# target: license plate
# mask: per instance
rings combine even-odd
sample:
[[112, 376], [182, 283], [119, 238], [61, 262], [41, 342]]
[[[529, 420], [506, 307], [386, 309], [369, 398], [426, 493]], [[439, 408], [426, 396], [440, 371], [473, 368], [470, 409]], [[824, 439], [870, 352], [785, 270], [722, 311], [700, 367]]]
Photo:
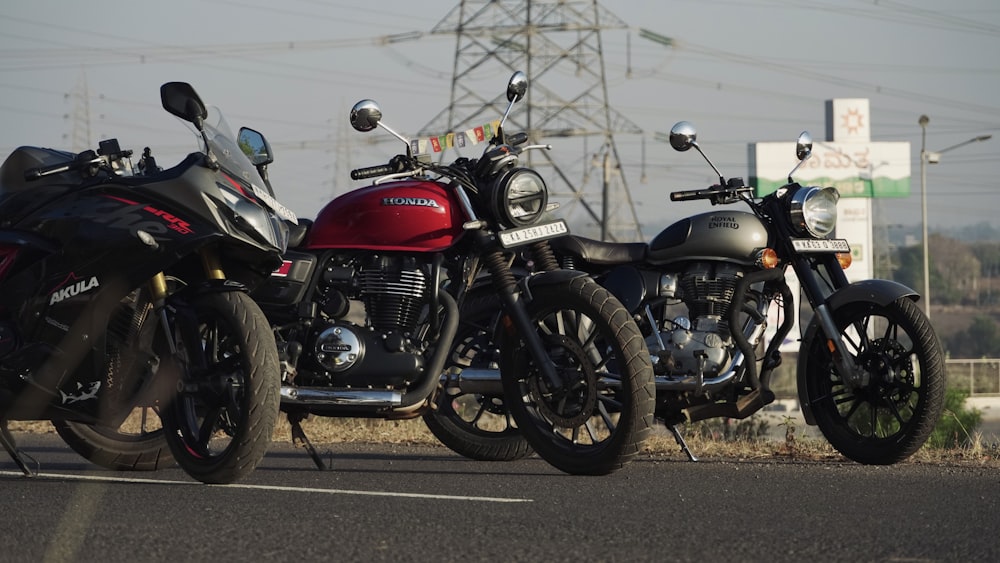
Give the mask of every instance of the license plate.
[[850, 248], [848, 242], [844, 239], [792, 239], [793, 247], [796, 251], [801, 253], [820, 252], [850, 252]]
[[501, 243], [504, 248], [508, 248], [532, 242], [549, 239], [568, 234], [569, 231], [565, 220], [558, 220], [556, 222], [515, 229], [506, 230], [499, 233]]

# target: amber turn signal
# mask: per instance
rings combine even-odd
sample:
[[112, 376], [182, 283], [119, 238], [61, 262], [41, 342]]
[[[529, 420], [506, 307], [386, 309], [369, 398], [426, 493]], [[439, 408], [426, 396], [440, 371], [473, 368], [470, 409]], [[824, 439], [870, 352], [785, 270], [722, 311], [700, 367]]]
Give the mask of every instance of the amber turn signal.
[[851, 266], [852, 262], [852, 258], [851, 253], [837, 253], [837, 258], [839, 263], [841, 267], [845, 270]]
[[780, 261], [775, 251], [770, 248], [764, 248], [758, 252], [756, 261], [759, 266], [765, 269], [772, 269], [777, 267]]

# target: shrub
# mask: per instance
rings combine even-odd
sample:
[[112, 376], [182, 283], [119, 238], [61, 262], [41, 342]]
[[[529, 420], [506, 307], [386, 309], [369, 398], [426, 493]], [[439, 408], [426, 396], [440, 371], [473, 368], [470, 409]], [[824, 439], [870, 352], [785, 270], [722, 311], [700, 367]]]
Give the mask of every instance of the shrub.
[[973, 441], [973, 437], [982, 420], [982, 412], [977, 409], [970, 409], [965, 406], [965, 400], [969, 395], [967, 391], [955, 388], [946, 389], [944, 409], [940, 418], [927, 442], [927, 446], [931, 448], [943, 449], [969, 446]]

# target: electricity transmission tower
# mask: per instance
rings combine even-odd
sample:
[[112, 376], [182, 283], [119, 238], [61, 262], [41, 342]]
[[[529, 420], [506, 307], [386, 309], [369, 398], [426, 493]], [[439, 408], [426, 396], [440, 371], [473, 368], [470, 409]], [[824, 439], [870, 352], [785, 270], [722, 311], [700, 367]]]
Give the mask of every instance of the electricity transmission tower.
[[71, 121], [71, 132], [69, 139], [70, 150], [74, 152], [80, 152], [90, 147], [92, 142], [90, 130], [91, 115], [90, 110], [90, 95], [85, 73], [81, 73], [73, 92], [65, 94], [65, 98], [73, 107], [66, 117]]
[[505, 81], [516, 69], [528, 73], [529, 87], [526, 99], [517, 106], [508, 120], [507, 131], [527, 131], [530, 143], [552, 143], [553, 151], [528, 151], [524, 156], [529, 166], [541, 169], [554, 200], [562, 204], [558, 214], [571, 222], [572, 231], [605, 240], [623, 241], [644, 240], [614, 140], [614, 133], [641, 134], [641, 129], [609, 106], [601, 33], [605, 29], [626, 29], [626, 24], [593, 0], [462, 0], [430, 33], [456, 35], [456, 44], [450, 104], [419, 133], [434, 135], [467, 129], [497, 119], [506, 107]]

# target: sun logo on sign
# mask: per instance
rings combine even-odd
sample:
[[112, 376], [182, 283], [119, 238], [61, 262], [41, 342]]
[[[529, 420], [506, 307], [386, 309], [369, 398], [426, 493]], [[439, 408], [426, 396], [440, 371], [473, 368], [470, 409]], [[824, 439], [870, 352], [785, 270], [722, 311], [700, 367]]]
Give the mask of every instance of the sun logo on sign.
[[863, 126], [863, 121], [864, 117], [858, 109], [850, 109], [842, 116], [843, 120], [843, 126], [849, 134], [854, 134], [859, 133]]

